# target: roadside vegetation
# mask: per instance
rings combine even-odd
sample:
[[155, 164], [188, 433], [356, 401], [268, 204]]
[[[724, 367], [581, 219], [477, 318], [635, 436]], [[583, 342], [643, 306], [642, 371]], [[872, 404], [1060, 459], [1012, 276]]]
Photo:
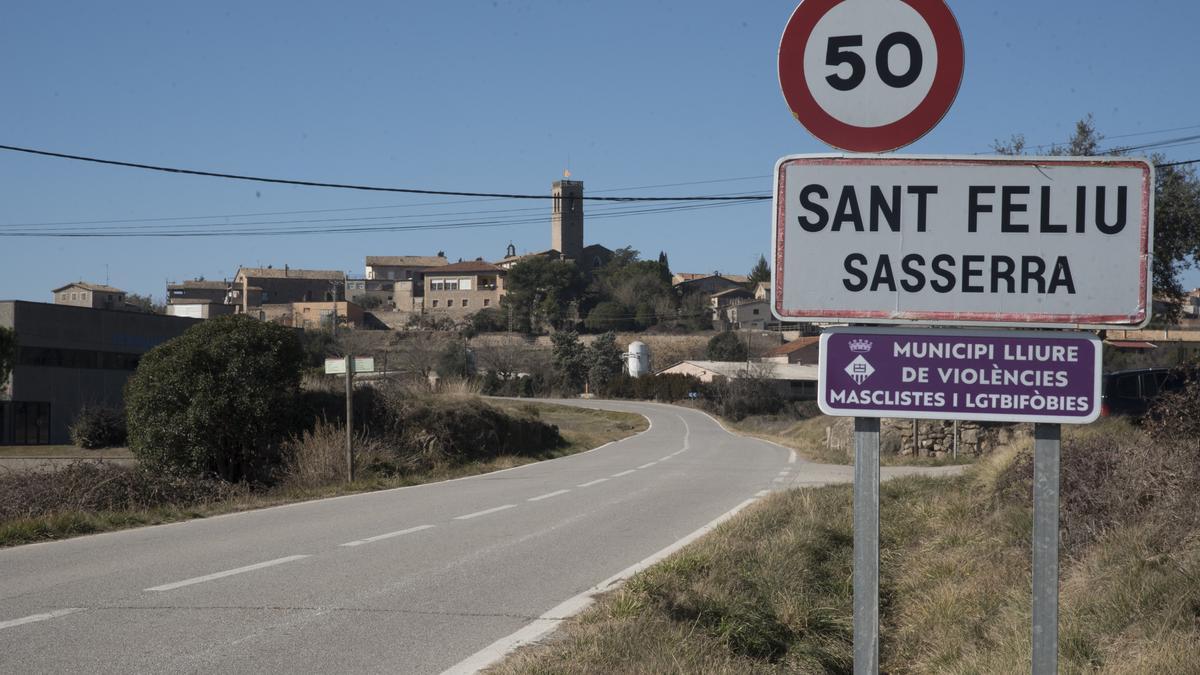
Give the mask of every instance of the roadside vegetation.
[[[387, 381], [355, 390], [355, 481], [346, 482], [344, 401], [340, 388], [327, 381], [302, 386], [302, 347], [294, 331], [242, 317], [208, 320], [147, 354], [128, 386], [126, 416], [98, 408], [89, 411], [76, 422], [77, 440], [104, 446], [121, 421], [128, 421], [129, 453], [138, 460], [133, 466], [89, 459], [56, 468], [0, 472], [0, 546], [170, 521], [346, 493], [398, 487], [492, 471], [577, 452], [636, 433], [648, 426], [643, 416], [521, 402], [484, 402], [471, 382], [444, 383], [433, 391], [425, 381]], [[76, 451], [121, 456], [118, 451]]]
[[[606, 672], [803, 673], [852, 672], [852, 489], [838, 486], [774, 494], [661, 564], [638, 575], [573, 620], [543, 645], [522, 650], [491, 671], [498, 673]], [[1200, 660], [1200, 448], [1196, 419], [1200, 419], [1200, 387], [1166, 399], [1152, 418], [1138, 427], [1123, 419], [1106, 419], [1064, 434], [1061, 481], [1060, 672], [1193, 673]], [[1032, 443], [1023, 440], [980, 461], [959, 478], [898, 478], [881, 486], [881, 670], [893, 673], [1028, 673], [1030, 637]]]

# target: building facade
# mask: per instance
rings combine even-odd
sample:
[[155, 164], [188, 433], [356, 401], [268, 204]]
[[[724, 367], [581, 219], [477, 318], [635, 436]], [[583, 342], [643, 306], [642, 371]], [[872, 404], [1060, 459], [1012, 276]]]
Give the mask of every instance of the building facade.
[[315, 270], [293, 269], [285, 265], [283, 268], [240, 268], [230, 289], [230, 300], [241, 307], [240, 312], [250, 314], [250, 308], [265, 305], [285, 305], [297, 302], [330, 302], [344, 299], [346, 274], [335, 270]]
[[55, 304], [98, 309], [123, 310], [129, 309], [126, 305], [125, 298], [126, 294], [123, 290], [110, 286], [80, 281], [57, 288], [52, 291]]
[[420, 283], [422, 273], [426, 270], [445, 266], [449, 264], [448, 259], [440, 252], [435, 256], [366, 256], [365, 261], [365, 280], [394, 281], [410, 280]]
[[507, 270], [483, 261], [467, 261], [453, 264], [425, 272], [424, 277], [424, 292], [423, 305], [425, 313], [459, 319], [486, 308], [497, 307], [505, 291], [504, 281]]
[[84, 405], [118, 406], [123, 405], [123, 388], [143, 354], [159, 344], [180, 335], [198, 321], [149, 313], [117, 311], [21, 301], [0, 301], [0, 326], [15, 330], [18, 345], [15, 366], [7, 384], [0, 392], [0, 444], [69, 444], [69, 427]]

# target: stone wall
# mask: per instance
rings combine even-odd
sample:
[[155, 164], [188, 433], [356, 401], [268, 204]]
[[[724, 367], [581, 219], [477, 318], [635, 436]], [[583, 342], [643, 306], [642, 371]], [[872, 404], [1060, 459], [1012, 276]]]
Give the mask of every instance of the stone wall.
[[[881, 422], [880, 454], [897, 454], [906, 456], [941, 457], [954, 453], [954, 422], [946, 420], [922, 420], [883, 418]], [[1032, 436], [1032, 424], [1023, 424], [988, 422], [960, 421], [958, 427], [958, 454], [963, 455], [980, 456], [1011, 443], [1018, 438]], [[845, 451], [849, 457], [854, 455], [853, 432], [853, 417], [832, 418], [826, 434], [827, 446]]]

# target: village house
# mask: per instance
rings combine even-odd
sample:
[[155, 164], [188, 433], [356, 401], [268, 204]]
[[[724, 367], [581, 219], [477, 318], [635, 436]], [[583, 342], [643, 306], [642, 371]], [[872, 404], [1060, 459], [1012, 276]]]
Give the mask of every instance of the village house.
[[725, 327], [735, 330], [764, 330], [772, 319], [769, 304], [766, 300], [751, 299], [724, 305], [718, 312]]
[[291, 326], [307, 330], [333, 330], [338, 327], [358, 329], [364, 326], [364, 309], [354, 302], [340, 301], [320, 302], [297, 302], [291, 304]]
[[802, 337], [779, 346], [766, 353], [761, 360], [766, 362], [814, 365], [818, 363], [819, 344], [820, 336]]
[[365, 280], [390, 281], [412, 280], [420, 284], [422, 273], [429, 269], [445, 266], [450, 262], [440, 250], [436, 256], [419, 256], [415, 255], [399, 256], [366, 256], [365, 261]]
[[137, 311], [136, 307], [127, 305], [125, 301], [126, 294], [123, 290], [106, 285], [78, 281], [52, 290], [55, 304], [98, 309], [123, 310]]
[[504, 282], [506, 270], [482, 260], [454, 263], [424, 273], [424, 309], [426, 313], [460, 319], [480, 310], [498, 306], [500, 299], [505, 293]]
[[283, 306], [296, 302], [331, 301], [344, 299], [345, 273], [334, 270], [315, 270], [293, 269], [286, 265], [281, 269], [271, 267], [263, 268], [240, 268], [231, 286], [229, 303], [240, 305], [240, 313], [251, 313], [250, 309], [270, 305]]
[[746, 378], [751, 378], [769, 381], [780, 395], [788, 400], [806, 400], [815, 399], [818, 376], [818, 369], [816, 365], [806, 365], [764, 362], [751, 363], [698, 360], [685, 360], [657, 372], [656, 375], [679, 374], [692, 376], [704, 383], [709, 383]]

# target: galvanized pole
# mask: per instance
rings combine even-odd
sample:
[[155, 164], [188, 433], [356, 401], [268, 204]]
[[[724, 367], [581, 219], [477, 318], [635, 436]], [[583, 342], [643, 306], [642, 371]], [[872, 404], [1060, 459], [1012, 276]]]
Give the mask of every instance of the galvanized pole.
[[1060, 424], [1036, 423], [1035, 427], [1033, 552], [1032, 609], [1032, 674], [1037, 675], [1051, 675], [1057, 672], [1058, 630], [1058, 545], [1060, 434]]
[[877, 675], [879, 671], [879, 493], [879, 446], [880, 418], [854, 417], [855, 451], [853, 514], [854, 544], [853, 589], [853, 617], [854, 671], [856, 675]]
[[346, 406], [346, 448], [347, 482], [351, 483], [354, 479], [353, 444], [353, 378], [354, 364], [352, 355], [345, 355], [345, 384]]

